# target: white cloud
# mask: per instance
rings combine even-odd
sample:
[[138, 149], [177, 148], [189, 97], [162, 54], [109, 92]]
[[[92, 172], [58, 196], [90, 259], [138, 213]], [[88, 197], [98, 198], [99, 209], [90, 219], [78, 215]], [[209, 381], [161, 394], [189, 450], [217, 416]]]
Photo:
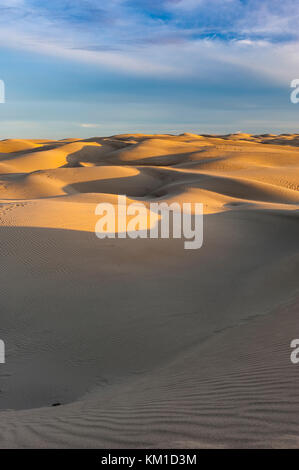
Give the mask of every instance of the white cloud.
[[205, 0], [178, 0], [172, 1], [174, 0], [168, 0], [166, 3], [167, 7], [172, 10], [182, 10], [189, 11], [195, 9], [204, 4]]
[[93, 123], [80, 123], [79, 126], [83, 128], [98, 128], [103, 127], [99, 124]]
[[[74, 0], [70, 2], [54, 0], [49, 4], [40, 2], [39, 6], [30, 0], [0, 0], [0, 45], [22, 49], [82, 62], [87, 62], [103, 67], [130, 74], [176, 77], [183, 75], [207, 78], [221, 73], [223, 66], [231, 67], [233, 73], [234, 69], [248, 70], [266, 79], [282, 83], [297, 75], [297, 57], [299, 50], [299, 43], [295, 40], [287, 42], [272, 40], [272, 35], [297, 34], [298, 14], [294, 8], [295, 2], [287, 0], [283, 3], [277, 0], [268, 1], [248, 0], [247, 7], [239, 0], [170, 0], [158, 2], [158, 10], [171, 11], [173, 15], [172, 19], [165, 19], [148, 15], [137, 7], [128, 9], [125, 2], [121, 0], [113, 0], [100, 6], [97, 0]], [[79, 13], [98, 12], [83, 21]], [[209, 40], [202, 38], [207, 30], [211, 36], [215, 31], [215, 38]], [[219, 32], [236, 36], [223, 39], [219, 38]]]

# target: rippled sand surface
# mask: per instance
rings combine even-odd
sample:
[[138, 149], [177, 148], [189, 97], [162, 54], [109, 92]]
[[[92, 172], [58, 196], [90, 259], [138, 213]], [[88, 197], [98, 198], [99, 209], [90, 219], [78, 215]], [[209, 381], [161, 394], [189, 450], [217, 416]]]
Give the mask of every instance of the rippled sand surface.
[[[87, 139], [68, 139], [60, 141], [8, 140], [0, 142], [0, 231], [1, 247], [0, 280], [0, 337], [6, 342], [6, 365], [0, 365], [0, 447], [77, 447], [120, 448], [153, 447], [163, 448], [226, 447], [299, 447], [299, 366], [290, 362], [290, 341], [299, 336], [298, 314], [299, 242], [299, 135], [168, 135], [143, 135], [137, 134]], [[127, 202], [142, 201], [148, 207], [151, 202], [199, 202], [204, 204], [204, 244], [200, 250], [185, 250], [180, 239], [98, 239], [94, 232], [96, 222], [95, 207], [100, 202], [117, 203], [118, 195], [126, 195]]]

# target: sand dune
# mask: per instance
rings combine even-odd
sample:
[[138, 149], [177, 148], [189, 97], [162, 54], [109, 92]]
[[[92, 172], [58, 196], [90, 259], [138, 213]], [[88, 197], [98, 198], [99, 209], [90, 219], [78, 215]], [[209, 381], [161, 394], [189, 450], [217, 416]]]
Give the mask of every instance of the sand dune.
[[[174, 448], [213, 447], [299, 447], [298, 367], [290, 362], [290, 341], [297, 337], [299, 254], [299, 135], [241, 134], [203, 136], [187, 133], [178, 136], [137, 134], [54, 141], [38, 140], [8, 140], [0, 142], [0, 208], [1, 256], [0, 282], [2, 319], [0, 337], [5, 340], [7, 351], [6, 365], [0, 365], [0, 447], [103, 447], [107, 448], [166, 447]], [[116, 239], [98, 240], [95, 235], [95, 207], [100, 202], [109, 202], [116, 206], [119, 195], [126, 195], [126, 202], [144, 202], [149, 209], [150, 202], [201, 202], [204, 206], [204, 244], [200, 250], [184, 250], [182, 240]]]

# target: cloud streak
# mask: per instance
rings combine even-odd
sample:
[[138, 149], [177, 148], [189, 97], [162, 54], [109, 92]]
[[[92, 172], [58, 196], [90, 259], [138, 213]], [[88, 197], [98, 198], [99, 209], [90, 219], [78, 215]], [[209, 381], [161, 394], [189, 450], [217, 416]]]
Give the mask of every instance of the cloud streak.
[[117, 70], [122, 73], [137, 75], [174, 77], [187, 76], [197, 76], [201, 79], [221, 72], [223, 65], [232, 69], [247, 70], [269, 79], [282, 83], [297, 72], [296, 55], [299, 50], [299, 35], [297, 26], [299, 19], [295, 0], [287, 0], [283, 2], [276, 0], [165, 0], [112, 0], [104, 4], [94, 0], [53, 0], [49, 3], [39, 0], [0, 0], [0, 46], [5, 47], [12, 47], [94, 64], [104, 68]]

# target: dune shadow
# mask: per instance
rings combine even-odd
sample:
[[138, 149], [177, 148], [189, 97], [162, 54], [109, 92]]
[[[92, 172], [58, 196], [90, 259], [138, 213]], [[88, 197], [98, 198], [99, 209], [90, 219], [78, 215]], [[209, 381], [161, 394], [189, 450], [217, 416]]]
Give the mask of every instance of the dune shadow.
[[129, 197], [145, 197], [156, 188], [160, 185], [159, 181], [155, 182], [154, 178], [146, 180], [144, 176], [139, 174], [134, 176], [114, 178], [102, 179], [74, 183], [66, 185], [62, 189], [67, 193], [71, 193], [75, 191], [79, 193], [96, 193], [119, 194], [123, 194]]
[[277, 211], [244, 211], [240, 210], [206, 216], [204, 223], [204, 246], [199, 250], [183, 250], [183, 240], [97, 239], [94, 233], [58, 229], [15, 227], [1, 227], [1, 335], [7, 346], [7, 363], [1, 366], [0, 387], [0, 407], [17, 409], [50, 406], [54, 403], [70, 403], [97, 387], [105, 387], [161, 366], [218, 331], [238, 324], [251, 316], [264, 313], [287, 297], [297, 289], [298, 272], [299, 238], [298, 212], [289, 216]]

